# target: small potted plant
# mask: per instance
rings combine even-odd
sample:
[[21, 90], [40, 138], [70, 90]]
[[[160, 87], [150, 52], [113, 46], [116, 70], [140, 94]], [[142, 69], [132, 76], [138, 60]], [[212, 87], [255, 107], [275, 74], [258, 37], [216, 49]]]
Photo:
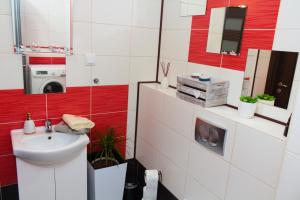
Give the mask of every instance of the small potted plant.
[[115, 130], [112, 128], [108, 128], [106, 133], [102, 134], [98, 132], [97, 134], [101, 135], [99, 142], [94, 145], [93, 148], [102, 149], [97, 152], [93, 152], [89, 155], [88, 170], [88, 184], [89, 200], [101, 200], [105, 199], [110, 200], [119, 200], [123, 198], [123, 197], [127, 167], [127, 163], [125, 163], [120, 152], [115, 146], [118, 142], [125, 141], [116, 137]]
[[260, 103], [269, 105], [274, 106], [276, 98], [277, 97], [266, 94], [260, 94], [262, 95], [257, 95], [258, 102]]
[[239, 106], [238, 111], [241, 117], [248, 118], [248, 119], [253, 118], [256, 110], [257, 104], [257, 98], [255, 98], [248, 96], [241, 96], [240, 98], [240, 102]]

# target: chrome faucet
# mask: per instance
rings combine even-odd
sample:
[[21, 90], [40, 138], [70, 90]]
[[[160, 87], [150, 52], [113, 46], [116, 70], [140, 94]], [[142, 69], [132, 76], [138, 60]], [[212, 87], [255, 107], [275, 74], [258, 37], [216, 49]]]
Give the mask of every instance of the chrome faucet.
[[51, 133], [52, 131], [52, 122], [51, 121], [47, 119], [45, 122], [45, 132], [47, 133]]

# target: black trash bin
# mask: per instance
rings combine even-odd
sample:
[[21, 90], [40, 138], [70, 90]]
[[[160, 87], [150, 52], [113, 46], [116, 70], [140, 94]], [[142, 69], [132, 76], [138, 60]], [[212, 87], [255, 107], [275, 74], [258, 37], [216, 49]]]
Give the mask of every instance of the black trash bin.
[[124, 196], [123, 200], [137, 200], [138, 198], [138, 184], [134, 183], [126, 183], [125, 185]]

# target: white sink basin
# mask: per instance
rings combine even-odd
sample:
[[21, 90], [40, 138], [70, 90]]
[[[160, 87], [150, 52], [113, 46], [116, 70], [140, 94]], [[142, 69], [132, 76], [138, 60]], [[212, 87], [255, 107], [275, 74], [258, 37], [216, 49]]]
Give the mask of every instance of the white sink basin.
[[31, 135], [26, 135], [23, 133], [23, 129], [13, 130], [11, 131], [11, 135], [14, 155], [19, 158], [23, 160], [32, 164], [39, 165], [53, 165], [63, 163], [77, 156], [86, 146], [89, 142], [89, 138], [85, 135], [80, 135], [60, 133], [59, 132], [45, 133], [44, 127], [38, 127], [36, 133]]

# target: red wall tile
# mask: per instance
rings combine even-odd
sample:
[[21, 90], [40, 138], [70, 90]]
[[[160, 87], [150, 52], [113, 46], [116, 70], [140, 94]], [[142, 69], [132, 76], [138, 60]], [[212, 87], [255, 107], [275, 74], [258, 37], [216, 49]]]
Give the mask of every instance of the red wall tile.
[[0, 156], [0, 185], [2, 186], [9, 185], [17, 183], [16, 163], [14, 156], [10, 155], [11, 156]]
[[[123, 156], [125, 156], [126, 142], [126, 138], [127, 118], [127, 112], [121, 112], [117, 113], [101, 114], [91, 116], [92, 121], [96, 122], [96, 126], [92, 129], [91, 136], [92, 144], [94, 144], [101, 139], [102, 134], [108, 129], [106, 128], [114, 128], [116, 132], [116, 136], [120, 138], [121, 142], [117, 143], [117, 148], [121, 151]], [[99, 151], [99, 148], [94, 146], [91, 151]]]
[[280, 1], [280, 0], [267, 1], [263, 0], [222, 0], [218, 1], [212, 0], [208, 0], [207, 5], [207, 11], [205, 16], [194, 16], [192, 22], [192, 30], [190, 39], [189, 62], [219, 67], [223, 56], [219, 54], [212, 54], [206, 52], [207, 39], [211, 8], [224, 7], [230, 5], [230, 6], [247, 5], [248, 7], [245, 24], [245, 29], [243, 36], [241, 47], [241, 56], [234, 56], [224, 55], [221, 66], [222, 67], [230, 69], [244, 71], [247, 57], [248, 48], [271, 49], [272, 47], [275, 32], [274, 30], [276, 26]]
[[102, 113], [111, 112], [122, 111], [126, 111], [128, 107], [128, 85], [120, 85], [116, 86], [97, 86], [92, 88], [92, 113]]
[[5, 155], [11, 154], [13, 153], [12, 148], [11, 136], [10, 135], [11, 130], [16, 129], [24, 128], [23, 127], [23, 123], [14, 123], [10, 124], [0, 124], [0, 156]]
[[45, 95], [25, 95], [23, 90], [17, 89], [19, 90], [1, 90], [0, 93], [0, 123], [23, 121], [26, 119], [26, 113], [29, 112], [32, 114], [32, 118], [35, 119], [45, 119], [46, 113], [46, 100]]
[[29, 64], [33, 65], [37, 64], [42, 65], [47, 65], [51, 64], [55, 65], [57, 64], [61, 64], [65, 65], [66, 63], [66, 58], [64, 57], [29, 57]]
[[230, 0], [230, 6], [247, 5], [248, 8], [247, 11], [246, 19], [245, 24], [245, 29], [275, 29], [277, 21], [278, 14], [280, 2], [280, 0], [273, 0], [269, 1], [263, 0]]
[[48, 94], [47, 96], [48, 108], [48, 117], [51, 118], [59, 118], [64, 114], [85, 115], [89, 115], [90, 113], [90, 87], [69, 87], [71, 88], [67, 88], [67, 92], [62, 94]]
[[194, 16], [192, 19], [192, 29], [208, 29], [209, 25], [211, 10], [213, 8], [224, 7], [228, 6], [229, 1], [227, 0], [208, 0], [207, 3], [206, 13], [205, 16]]
[[[118, 112], [116, 113], [101, 114], [93, 115], [91, 117], [92, 121], [94, 121], [96, 125], [95, 126], [92, 130], [92, 133], [91, 140], [96, 141], [94, 140], [99, 140], [101, 137], [101, 133], [105, 132], [107, 129], [108, 128], [114, 128], [118, 137], [125, 136], [126, 136], [127, 116], [127, 112]], [[95, 133], [98, 132], [100, 133]]]
[[217, 66], [219, 67], [221, 63], [221, 57], [219, 54], [207, 53], [206, 51], [208, 32], [208, 30], [194, 30], [191, 32], [190, 47], [189, 52], [189, 56], [188, 61], [194, 63], [204, 64], [207, 65]]
[[271, 50], [272, 48], [273, 41], [275, 32], [274, 30], [245, 30], [243, 34], [243, 39], [241, 49], [241, 54], [240, 56], [236, 56], [224, 55], [222, 65], [223, 68], [227, 68], [237, 70], [244, 71], [245, 69], [247, 58], [248, 49], [254, 48], [255, 49], [262, 49]]

